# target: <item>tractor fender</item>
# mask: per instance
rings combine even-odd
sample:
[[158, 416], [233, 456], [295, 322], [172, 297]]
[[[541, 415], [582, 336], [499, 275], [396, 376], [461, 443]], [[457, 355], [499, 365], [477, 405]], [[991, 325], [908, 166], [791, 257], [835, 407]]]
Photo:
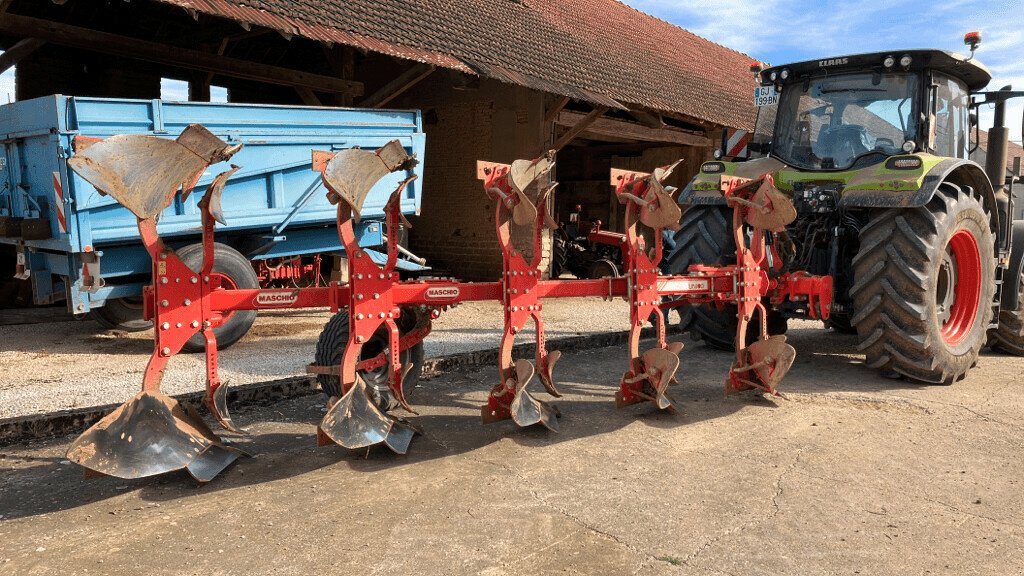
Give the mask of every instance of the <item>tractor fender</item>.
[[691, 181], [678, 196], [677, 203], [684, 205], [726, 205], [727, 203], [724, 195], [721, 191], [715, 190], [703, 190], [697, 191], [693, 189], [693, 181]]
[[993, 218], [991, 226], [994, 233], [998, 228], [998, 209], [993, 188], [982, 167], [973, 161], [955, 158], [948, 158], [939, 162], [924, 176], [921, 187], [912, 191], [876, 190], [864, 190], [844, 191], [838, 206], [845, 208], [905, 208], [925, 206], [934, 196], [942, 182], [950, 182], [959, 186], [969, 186], [977, 193], [982, 195], [984, 205]]
[[1019, 292], [1017, 288], [1017, 280], [1024, 271], [1024, 220], [1015, 220], [1012, 225], [1012, 242], [1008, 269], [1003, 277], [1000, 298], [1000, 308], [1004, 310], [1016, 310], [1018, 306], [1018, 300]]

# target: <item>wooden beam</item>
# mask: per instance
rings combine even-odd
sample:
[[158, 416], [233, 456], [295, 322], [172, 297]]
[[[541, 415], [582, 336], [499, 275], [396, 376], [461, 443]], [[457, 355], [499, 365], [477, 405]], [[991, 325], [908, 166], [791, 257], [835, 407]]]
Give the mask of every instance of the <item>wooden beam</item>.
[[321, 92], [362, 94], [363, 87], [362, 83], [249, 61], [236, 59], [184, 48], [162, 44], [25, 16], [5, 15], [0, 21], [0, 33], [37, 38], [65, 46], [143, 60], [175, 67], [208, 72], [231, 77], [285, 86], [300, 86]]
[[641, 124], [649, 128], [659, 129], [665, 127], [666, 125], [661, 114], [642, 110], [633, 110], [631, 109], [626, 112]]
[[322, 106], [323, 104], [317, 95], [311, 90], [304, 87], [296, 86], [295, 89], [305, 105], [312, 106]]
[[558, 115], [558, 119], [562, 121], [564, 115], [571, 115], [575, 121], [570, 124], [564, 124], [560, 121], [559, 124], [570, 126], [570, 129], [561, 136], [555, 143], [553, 147], [556, 151], [561, 150], [566, 145], [598, 120], [604, 113], [608, 111], [609, 107], [605, 106], [599, 106], [585, 116], [580, 114], [563, 111]]
[[[699, 147], [709, 147], [713, 146], [711, 139], [704, 136], [666, 127], [660, 128], [649, 128], [642, 125], [626, 121], [609, 118], [594, 118], [592, 123], [579, 132], [584, 132], [588, 135], [620, 139], [624, 138], [640, 142], [659, 142], [680, 145]], [[556, 124], [567, 126], [577, 126], [580, 121], [590, 117], [570, 111], [562, 111], [556, 120]]]
[[547, 111], [544, 118], [544, 124], [546, 125], [554, 121], [571, 99], [570, 97], [566, 96], [561, 98], [558, 102]]
[[405, 71], [359, 103], [359, 107], [380, 108], [396, 98], [420, 81], [428, 76], [436, 69], [434, 65], [416, 64]]
[[25, 38], [12, 46], [0, 55], [0, 74], [17, 64], [20, 60], [34, 52], [47, 43], [45, 41], [35, 38]]

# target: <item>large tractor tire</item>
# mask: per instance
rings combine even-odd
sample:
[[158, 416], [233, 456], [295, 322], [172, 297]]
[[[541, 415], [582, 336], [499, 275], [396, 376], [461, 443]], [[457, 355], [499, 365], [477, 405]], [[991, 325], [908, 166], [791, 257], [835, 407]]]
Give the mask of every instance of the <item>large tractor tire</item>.
[[138, 332], [147, 330], [152, 328], [152, 322], [143, 319], [143, 303], [141, 297], [133, 297], [129, 298], [107, 299], [102, 307], [95, 308], [90, 311], [90, 317], [105, 329], [121, 330], [129, 332]]
[[[214, 263], [211, 276], [220, 276], [222, 287], [234, 289], [259, 289], [259, 280], [249, 260], [232, 248], [219, 243], [214, 243]], [[226, 349], [244, 336], [254, 323], [257, 315], [256, 310], [238, 310], [226, 314], [213, 320], [213, 330], [216, 337], [218, 349]], [[190, 245], [176, 251], [178, 256], [184, 264], [197, 273], [202, 269], [203, 255], [203, 247], [201, 243]], [[191, 337], [183, 347], [185, 352], [203, 352], [205, 348], [205, 339], [201, 332]]]
[[[994, 350], [1018, 356], [1024, 356], [1024, 273], [1017, 278], [1018, 299], [1017, 308], [1013, 310], [1001, 309], [998, 320], [998, 328], [989, 331], [989, 346]], [[1012, 280], [1007, 281], [1008, 285]]]
[[854, 259], [854, 284], [851, 290], [855, 312], [852, 319], [868, 366], [923, 382], [948, 384], [961, 379], [976, 362], [981, 348], [986, 342], [995, 288], [994, 238], [990, 228], [991, 220], [979, 197], [951, 183], [944, 183], [925, 207], [878, 211], [861, 231], [859, 252]]
[[[667, 256], [666, 271], [674, 275], [685, 274], [691, 265], [698, 264], [721, 266], [735, 263], [735, 244], [732, 233], [732, 210], [721, 206], [693, 206], [685, 211], [682, 217], [680, 229], [673, 235], [674, 246]], [[731, 351], [735, 349], [735, 340], [738, 321], [735, 305], [726, 305], [720, 308], [710, 305], [680, 307], [681, 330], [689, 330], [695, 339], [703, 340], [706, 345], [715, 349]], [[770, 311], [768, 317], [768, 329], [771, 334], [784, 334], [787, 327], [786, 319], [780, 312]], [[747, 339], [750, 343], [759, 336], [759, 319], [756, 315], [748, 330]]]
[[[347, 310], [340, 310], [328, 321], [320, 335], [315, 350], [314, 364], [321, 366], [338, 366], [349, 339], [350, 322]], [[381, 410], [385, 411], [393, 407], [393, 401], [388, 389], [388, 374], [387, 365], [371, 372], [359, 372], [375, 402]], [[424, 361], [424, 349], [422, 340], [414, 346], [401, 352], [400, 359], [403, 365], [410, 362], [414, 365], [403, 381], [403, 388], [407, 392], [414, 387], [419, 381]], [[388, 347], [388, 336], [386, 328], [382, 327], [363, 346], [360, 356], [361, 361], [375, 357]], [[320, 374], [317, 378], [322, 390], [329, 399], [341, 397], [340, 380], [337, 376]], [[408, 314], [404, 311], [398, 322], [400, 331], [403, 335], [417, 326], [420, 320], [415, 314]]]

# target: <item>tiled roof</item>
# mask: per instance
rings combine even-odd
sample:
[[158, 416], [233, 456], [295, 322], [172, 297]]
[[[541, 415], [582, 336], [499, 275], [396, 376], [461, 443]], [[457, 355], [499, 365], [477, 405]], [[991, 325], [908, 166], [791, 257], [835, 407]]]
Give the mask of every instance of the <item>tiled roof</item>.
[[632, 104], [684, 115], [715, 124], [752, 128], [755, 114], [752, 102], [754, 80], [749, 71], [750, 58], [613, 0], [158, 0], [207, 14], [221, 16], [313, 39], [352, 45], [398, 57], [455, 69], [604, 105]]

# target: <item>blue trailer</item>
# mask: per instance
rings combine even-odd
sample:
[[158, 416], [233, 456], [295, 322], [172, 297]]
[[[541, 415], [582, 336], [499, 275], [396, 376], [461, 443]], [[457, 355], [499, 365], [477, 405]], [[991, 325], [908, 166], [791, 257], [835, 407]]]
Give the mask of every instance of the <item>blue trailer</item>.
[[[92, 313], [108, 326], [130, 317], [150, 275], [150, 259], [140, 244], [134, 215], [66, 168], [68, 159], [74, 155], [76, 137], [104, 138], [118, 134], [146, 134], [175, 138], [191, 123], [200, 123], [228, 143], [245, 145], [231, 161], [241, 167], [224, 188], [223, 207], [228, 226], [218, 227], [218, 241], [251, 261], [343, 252], [335, 227], [336, 210], [327, 200], [319, 174], [310, 169], [311, 151], [379, 147], [396, 138], [411, 152], [422, 158], [425, 142], [420, 112], [412, 111], [85, 98], [55, 95], [0, 106], [0, 139], [5, 147], [0, 158], [0, 250], [15, 251], [18, 277], [31, 282], [32, 298], [37, 305], [65, 301], [71, 314]], [[188, 198], [178, 197], [159, 219], [159, 234], [177, 250], [200, 242], [202, 217], [196, 205], [215, 175], [227, 167], [217, 164], [204, 173]], [[389, 174], [368, 195], [357, 232], [362, 246], [373, 247], [383, 244], [383, 209], [388, 196], [407, 174]], [[420, 207], [420, 179], [406, 188], [400, 204], [404, 214], [416, 214]], [[404, 260], [401, 268], [414, 271], [419, 264]], [[251, 284], [252, 278], [233, 279], [239, 286]], [[412, 170], [422, 177], [422, 163]]]

